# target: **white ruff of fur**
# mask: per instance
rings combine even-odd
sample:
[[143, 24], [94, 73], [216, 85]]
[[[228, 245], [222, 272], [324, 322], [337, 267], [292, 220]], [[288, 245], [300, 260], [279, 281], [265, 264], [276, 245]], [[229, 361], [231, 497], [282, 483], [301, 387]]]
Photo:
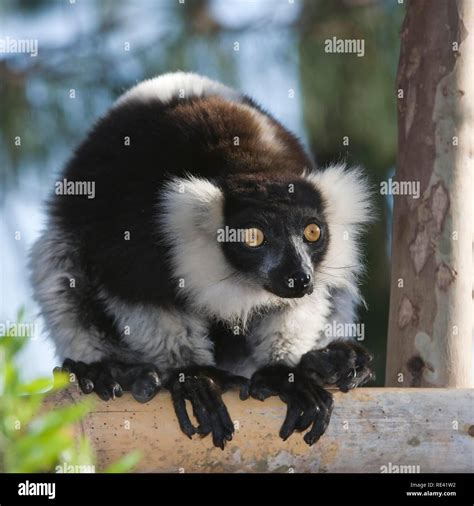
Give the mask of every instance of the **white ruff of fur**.
[[305, 178], [313, 184], [322, 195], [325, 207], [325, 213], [330, 235], [329, 246], [321, 265], [317, 267], [315, 274], [315, 290], [320, 286], [346, 290], [360, 303], [361, 297], [357, 284], [360, 276], [364, 271], [360, 243], [360, 237], [366, 225], [374, 219], [369, 183], [360, 168], [346, 169], [345, 164], [333, 165], [321, 171], [313, 171], [305, 174]]
[[223, 196], [221, 190], [207, 180], [191, 177], [187, 179], [177, 178], [169, 182], [165, 190], [162, 209], [158, 216], [167, 241], [171, 248], [171, 261], [178, 290], [182, 289], [185, 296], [191, 299], [194, 306], [205, 312], [207, 316], [244, 324], [254, 312], [262, 310], [270, 306], [281, 305], [282, 300], [259, 287], [246, 280], [229, 265], [217, 240], [217, 230], [224, 227], [223, 216]]

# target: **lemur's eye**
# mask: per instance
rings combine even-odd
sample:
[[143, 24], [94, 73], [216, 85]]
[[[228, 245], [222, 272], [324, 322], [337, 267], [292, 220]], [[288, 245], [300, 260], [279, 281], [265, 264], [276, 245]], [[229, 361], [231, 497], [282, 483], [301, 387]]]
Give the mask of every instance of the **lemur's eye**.
[[244, 239], [244, 243], [246, 246], [254, 248], [262, 245], [265, 239], [263, 231], [257, 228], [249, 228], [245, 230]]
[[304, 230], [304, 235], [305, 239], [309, 242], [314, 242], [318, 241], [321, 235], [321, 230], [320, 228], [317, 224], [313, 223], [307, 225]]

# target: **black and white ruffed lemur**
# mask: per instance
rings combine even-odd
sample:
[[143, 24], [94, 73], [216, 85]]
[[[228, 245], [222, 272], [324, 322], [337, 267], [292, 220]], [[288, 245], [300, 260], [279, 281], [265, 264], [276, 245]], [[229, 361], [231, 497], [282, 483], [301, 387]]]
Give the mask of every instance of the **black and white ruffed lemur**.
[[[326, 430], [333, 406], [332, 396], [324, 387], [332, 386], [346, 392], [371, 378], [370, 354], [353, 339], [337, 337], [327, 329], [353, 322], [361, 299], [357, 284], [363, 267], [359, 235], [372, 217], [368, 184], [360, 170], [337, 165], [318, 170], [296, 137], [246, 95], [196, 74], [177, 72], [144, 81], [122, 95], [74, 153], [60, 180], [76, 189], [94, 184], [94, 195], [73, 191], [54, 192], [49, 202], [47, 227], [31, 251], [32, 283], [46, 326], [66, 370], [75, 374], [83, 393], [94, 391], [105, 401], [130, 391], [139, 402], [149, 401], [162, 386], [170, 390], [181, 429], [187, 435], [212, 433], [214, 445], [223, 448], [235, 429], [220, 393], [232, 387], [241, 387], [241, 398], [279, 395], [287, 405], [287, 414], [279, 434], [284, 440], [296, 431], [307, 431], [303, 439], [311, 446]], [[194, 427], [186, 410], [186, 399], [190, 401], [199, 426]]]

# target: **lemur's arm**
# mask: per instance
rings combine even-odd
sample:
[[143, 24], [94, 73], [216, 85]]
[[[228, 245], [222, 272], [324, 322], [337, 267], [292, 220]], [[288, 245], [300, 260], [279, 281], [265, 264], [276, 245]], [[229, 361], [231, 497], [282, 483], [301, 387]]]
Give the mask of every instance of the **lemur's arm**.
[[373, 376], [369, 366], [372, 356], [352, 338], [339, 338], [331, 333], [331, 329], [338, 329], [336, 324], [353, 321], [355, 303], [343, 292], [336, 292], [330, 299], [320, 295], [312, 295], [305, 304], [273, 315], [262, 321], [255, 331], [256, 356], [261, 358], [261, 368], [254, 373], [248, 386], [241, 393], [242, 398], [252, 397], [262, 400], [273, 395], [278, 395], [287, 405], [287, 414], [279, 435], [285, 440], [295, 431], [304, 431], [311, 427], [304, 437], [305, 441], [310, 445], [314, 444], [324, 433], [328, 425], [333, 407], [332, 395], [324, 388], [332, 385], [345, 392], [368, 381]]

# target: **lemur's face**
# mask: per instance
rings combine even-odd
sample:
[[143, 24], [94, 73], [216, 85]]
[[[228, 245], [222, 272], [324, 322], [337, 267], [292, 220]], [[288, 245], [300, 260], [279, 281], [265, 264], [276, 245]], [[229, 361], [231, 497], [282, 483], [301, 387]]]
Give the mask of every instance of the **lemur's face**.
[[224, 214], [226, 227], [223, 235], [222, 246], [226, 258], [237, 271], [253, 282], [263, 287], [268, 291], [282, 298], [290, 298], [301, 297], [313, 291], [314, 275], [328, 248], [329, 232], [325, 221], [322, 198], [313, 186], [302, 180], [273, 183], [249, 181], [239, 181], [225, 192]]

